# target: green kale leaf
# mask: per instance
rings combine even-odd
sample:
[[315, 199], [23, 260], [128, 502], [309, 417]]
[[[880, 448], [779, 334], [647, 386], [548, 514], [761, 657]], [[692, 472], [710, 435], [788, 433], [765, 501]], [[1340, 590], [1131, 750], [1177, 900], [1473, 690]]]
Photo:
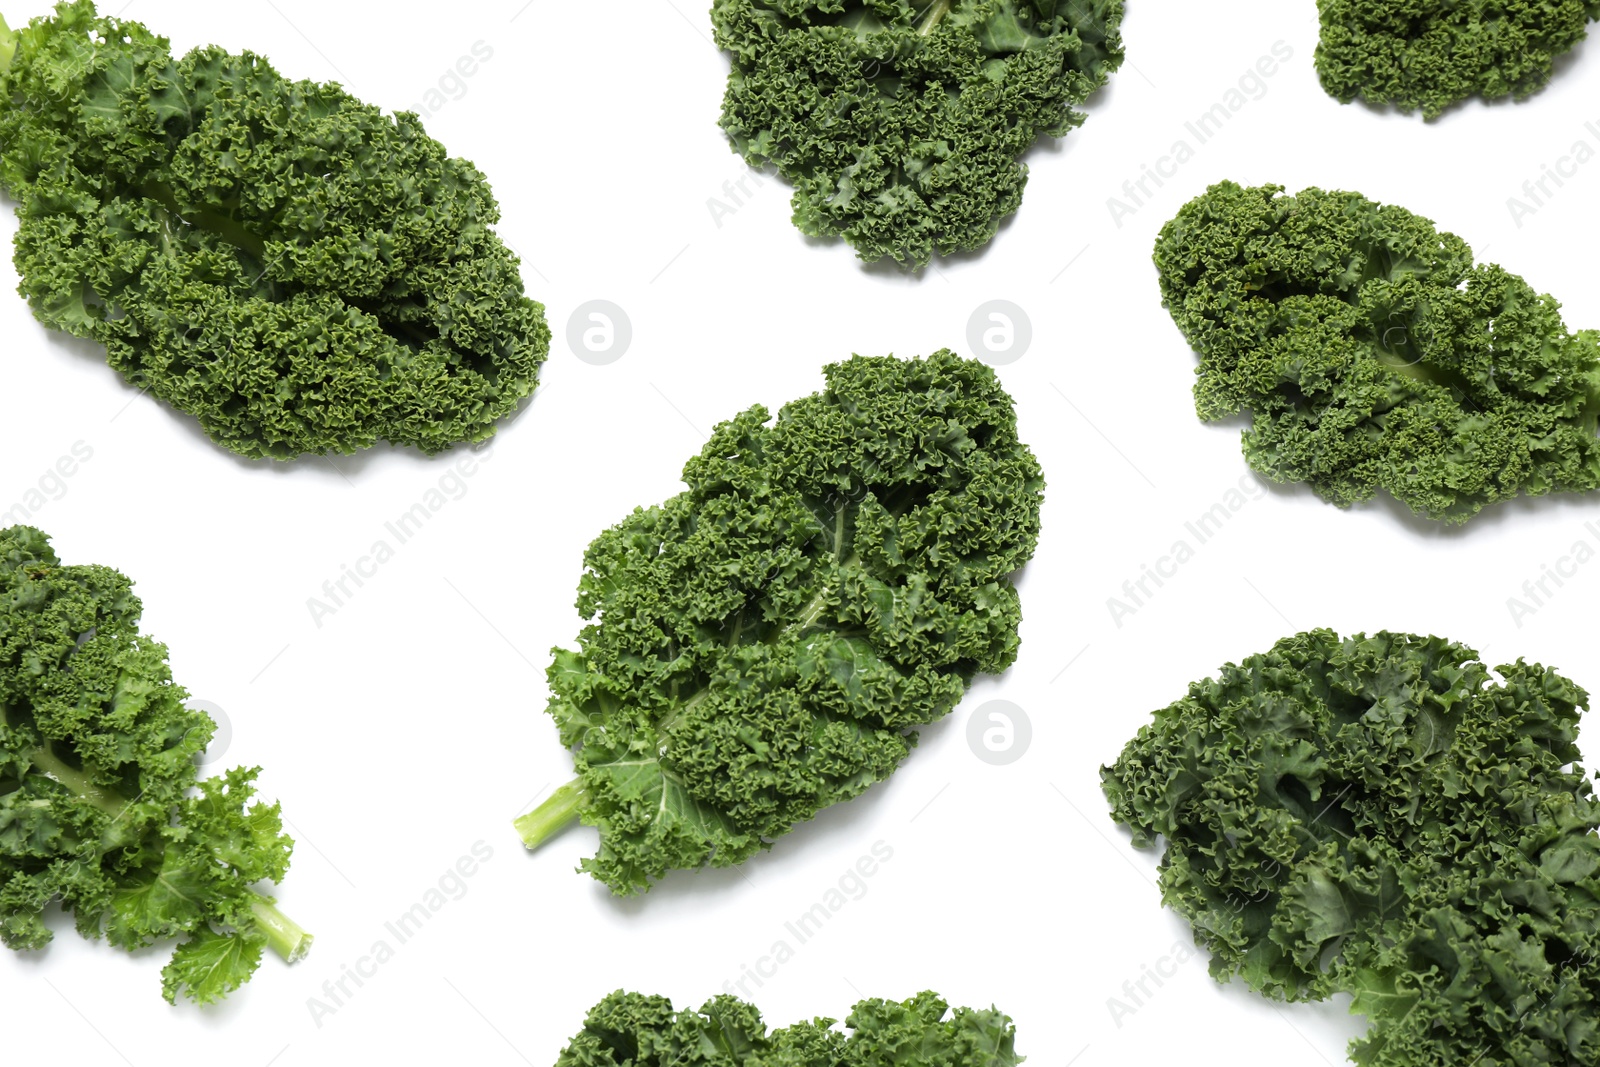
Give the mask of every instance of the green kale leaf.
[[575, 817], [600, 829], [600, 852], [582, 867], [621, 895], [645, 890], [669, 869], [736, 865], [829, 805], [850, 799], [892, 773], [916, 743], [916, 729], [951, 712], [976, 673], [1004, 671], [1018, 651], [1019, 597], [1010, 577], [1029, 560], [1038, 539], [1043, 480], [1036, 459], [1018, 439], [1013, 404], [988, 366], [942, 351], [922, 360], [858, 357], [827, 368], [827, 391], [786, 405], [774, 421], [759, 405], [721, 425], [683, 473], [689, 489], [656, 507], [639, 510], [595, 539], [586, 554], [577, 607], [586, 620], [577, 651], [557, 649], [548, 672], [551, 712], [580, 775], [517, 824], [530, 849]]
[[1325, 91], [1345, 104], [1359, 97], [1374, 105], [1392, 105], [1407, 113], [1419, 109], [1427, 120], [1435, 118], [1450, 107], [1470, 97], [1525, 99], [1547, 85], [1557, 60], [1585, 39], [1588, 21], [1600, 18], [1600, 0], [1318, 0], [1322, 31], [1314, 60]]
[[1122, 64], [1120, 0], [714, 0], [712, 15], [717, 43], [733, 60], [720, 122], [734, 149], [754, 167], [772, 163], [793, 186], [794, 223], [807, 236], [843, 237], [865, 261], [891, 257], [903, 265], [920, 268], [934, 256], [983, 247], [1020, 205], [1028, 169], [1018, 160], [1039, 136], [1061, 137], [1084, 121], [1075, 110]]
[[496, 424], [533, 392], [550, 340], [542, 306], [524, 296], [517, 259], [491, 228], [500, 215], [484, 175], [425, 135], [415, 114], [384, 115], [333, 85], [288, 81], [259, 56], [208, 47], [175, 59], [167, 42], [137, 23], [97, 16], [91, 0], [75, 0], [18, 32], [0, 29], [0, 184], [16, 200], [20, 223], [14, 254], [23, 292], [40, 322], [105, 345], [109, 362], [128, 382], [195, 417], [215, 442], [247, 457], [287, 459], [306, 453], [349, 453], [383, 440], [432, 452], [492, 436]]
[[583, 1029], [558, 1056], [556, 1067], [828, 1067], [1015, 1067], [1024, 1060], [1014, 1052], [1015, 1029], [1010, 1018], [997, 1010], [951, 1009], [945, 1000], [929, 991], [903, 1002], [865, 999], [857, 1003], [845, 1021], [849, 1034], [834, 1028], [835, 1019], [820, 1018], [769, 1032], [757, 1008], [728, 994], [713, 998], [699, 1010], [675, 1011], [669, 999], [617, 990], [590, 1010]]
[[1273, 999], [1320, 1000], [1345, 992], [1372, 1025], [1350, 1048], [1361, 1067], [1493, 1064], [1503, 1067], [1592, 1067], [1600, 1058], [1600, 811], [1575, 740], [1587, 693], [1552, 670], [1520, 661], [1489, 672], [1471, 649], [1438, 638], [1386, 633], [1342, 639], [1328, 630], [1298, 634], [1190, 686], [1187, 697], [1158, 712], [1101, 777], [1114, 814], [1141, 847], [1164, 840], [1160, 879], [1164, 902], [1190, 922], [1218, 980], [1236, 976]]
[[201, 1004], [218, 1000], [250, 978], [267, 946], [292, 963], [309, 949], [312, 939], [252, 886], [283, 880], [293, 843], [283, 832], [278, 806], [251, 801], [257, 769], [232, 769], [220, 777], [199, 780], [197, 764], [216, 728], [207, 714], [185, 706], [186, 692], [172, 682], [165, 647], [138, 632], [142, 606], [125, 575], [101, 566], [62, 566], [42, 532], [25, 526], [0, 530], [0, 942], [15, 950], [41, 949], [52, 939], [44, 911], [56, 902], [74, 915], [79, 933], [131, 950], [176, 937], [184, 938], [163, 973], [163, 994], [170, 1003], [180, 992]]
[[1194, 393], [1199, 417], [1213, 421], [1248, 409], [1253, 417], [1242, 444], [1249, 466], [1277, 482], [1306, 481], [1322, 498], [1343, 507], [1386, 491], [1423, 516], [1459, 525], [1491, 503], [1519, 496], [1600, 488], [1600, 332], [1567, 330], [1557, 302], [1496, 265], [1475, 265], [1467, 243], [1401, 207], [1378, 204], [1356, 193], [1309, 189], [1289, 198], [1278, 185], [1247, 188], [1223, 181], [1189, 203], [1162, 230], [1154, 252], [1164, 304], [1200, 359]]

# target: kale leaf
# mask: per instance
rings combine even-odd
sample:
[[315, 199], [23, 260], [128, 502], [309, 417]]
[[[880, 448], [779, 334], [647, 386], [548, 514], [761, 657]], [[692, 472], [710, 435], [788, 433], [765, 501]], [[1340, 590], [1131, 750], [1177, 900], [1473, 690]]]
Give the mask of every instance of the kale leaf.
[[1588, 22], [1600, 17], [1600, 0], [1318, 0], [1321, 28], [1315, 62], [1324, 90], [1345, 104], [1359, 97], [1374, 105], [1392, 105], [1407, 113], [1419, 109], [1428, 120], [1469, 97], [1525, 99], [1548, 84], [1556, 60], [1585, 40]]
[[757, 1008], [728, 994], [713, 998], [698, 1011], [675, 1011], [669, 999], [617, 990], [592, 1008], [581, 1031], [559, 1055], [555, 1067], [676, 1067], [692, 1063], [700, 1067], [1016, 1067], [1023, 1059], [1014, 1052], [1015, 1029], [1010, 1019], [998, 1010], [950, 1009], [945, 999], [926, 991], [904, 1002], [865, 999], [857, 1003], [845, 1021], [849, 1034], [834, 1029], [834, 1019], [820, 1018], [769, 1032]]
[[1600, 811], [1576, 744], [1584, 691], [1554, 671], [1519, 660], [1490, 673], [1471, 649], [1438, 638], [1386, 633], [1342, 639], [1329, 630], [1295, 635], [1190, 687], [1187, 697], [1158, 712], [1102, 777], [1116, 820], [1130, 828], [1139, 847], [1165, 839], [1160, 879], [1164, 901], [1191, 923], [1219, 981], [1235, 975], [1274, 999], [1317, 1000], [1347, 992], [1372, 1027], [1350, 1050], [1362, 1067], [1419, 1067], [1473, 1063], [1506, 1067], [1590, 1067], [1600, 1059]]
[[656, 507], [640, 509], [596, 539], [586, 553], [577, 606], [587, 620], [576, 650], [554, 649], [549, 707], [580, 776], [517, 823], [530, 849], [576, 817], [600, 829], [600, 852], [581, 866], [621, 895], [642, 891], [669, 869], [736, 865], [826, 806], [852, 798], [892, 773], [916, 743], [916, 729], [951, 712], [975, 674], [1004, 670], [1017, 656], [1020, 607], [1011, 576], [1030, 558], [1038, 538], [1043, 482], [1038, 463], [1017, 436], [1014, 406], [990, 367], [943, 351], [921, 360], [858, 357], [827, 368], [827, 391], [786, 405], [774, 422], [760, 405], [721, 425], [683, 473], [689, 489]]
[[208, 715], [185, 706], [186, 692], [172, 682], [166, 647], [137, 632], [142, 608], [126, 576], [103, 566], [61, 566], [44, 533], [30, 527], [0, 529], [0, 942], [15, 950], [41, 949], [53, 937], [42, 916], [54, 902], [74, 914], [78, 931], [132, 951], [172, 937], [185, 937], [163, 972], [163, 995], [171, 1003], [179, 992], [200, 1003], [217, 1001], [249, 979], [267, 946], [292, 963], [309, 949], [312, 939], [251, 886], [283, 880], [293, 843], [282, 831], [279, 806], [250, 802], [258, 769], [237, 769], [200, 781], [196, 764], [216, 729]]
[[90, 0], [76, 0], [16, 33], [0, 28], [0, 183], [19, 203], [15, 258], [23, 292], [40, 322], [105, 345], [110, 364], [131, 383], [195, 417], [212, 440], [247, 457], [286, 459], [305, 453], [347, 453], [384, 440], [434, 453], [460, 442], [481, 440], [533, 390], [550, 341], [542, 306], [524, 296], [517, 259], [491, 228], [500, 215], [486, 180], [469, 162], [448, 157], [410, 112], [388, 117], [331, 84], [288, 81], [259, 56], [207, 47], [174, 59], [167, 41], [134, 22], [98, 17]]
[[1028, 170], [1018, 159], [1041, 136], [1060, 137], [1083, 122], [1080, 105], [1121, 65], [1123, 0], [714, 0], [712, 15], [717, 43], [733, 60], [720, 122], [734, 149], [754, 167], [772, 163], [793, 186], [794, 224], [808, 236], [841, 236], [867, 261], [891, 257], [905, 266], [922, 267], [935, 255], [983, 247], [1020, 204]]
[[1277, 482], [1304, 481], [1329, 502], [1345, 507], [1386, 490], [1422, 516], [1460, 524], [1491, 503], [1524, 494], [1591, 491], [1600, 485], [1600, 331], [1569, 332], [1557, 302], [1496, 265], [1475, 265], [1467, 243], [1403, 208], [1376, 203], [1356, 193], [1309, 189], [1289, 198], [1278, 185], [1249, 188], [1223, 181], [1189, 203], [1162, 230], [1154, 252], [1164, 304], [1200, 359], [1194, 393], [1199, 417], [1213, 421], [1248, 409], [1254, 415], [1242, 443], [1249, 466]]

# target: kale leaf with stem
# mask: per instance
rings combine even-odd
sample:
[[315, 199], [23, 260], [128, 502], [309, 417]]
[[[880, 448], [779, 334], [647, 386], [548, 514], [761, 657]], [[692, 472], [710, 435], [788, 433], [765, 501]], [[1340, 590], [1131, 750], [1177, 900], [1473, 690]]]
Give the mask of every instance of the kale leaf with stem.
[[163, 972], [163, 994], [170, 1003], [180, 993], [202, 1004], [219, 1000], [248, 980], [268, 948], [293, 963], [309, 950], [313, 939], [254, 887], [264, 881], [281, 882], [294, 844], [282, 831], [279, 806], [251, 801], [257, 769], [238, 768], [201, 780], [197, 763], [216, 730], [209, 715], [185, 705], [187, 693], [172, 680], [165, 647], [138, 632], [142, 607], [128, 578], [105, 566], [62, 566], [42, 531], [20, 526], [0, 530], [0, 942], [15, 950], [40, 950], [53, 938], [43, 914], [54, 903], [73, 913], [79, 933], [132, 951], [169, 938], [184, 937]]
[[1043, 481], [1037, 461], [1018, 437], [1013, 404], [989, 366], [942, 351], [920, 360], [858, 357], [826, 368], [827, 390], [784, 406], [774, 421], [760, 405], [722, 424], [683, 471], [688, 490], [603, 532], [587, 550], [577, 606], [587, 620], [576, 650], [554, 649], [548, 705], [579, 774], [516, 824], [530, 849], [577, 818], [600, 829], [600, 849], [581, 867], [622, 895], [643, 891], [670, 869], [737, 865], [828, 805], [851, 799], [895, 771], [917, 741], [916, 729], [951, 712], [976, 674], [1003, 671], [1017, 656], [1020, 604], [1011, 576], [1028, 561], [1038, 540]]

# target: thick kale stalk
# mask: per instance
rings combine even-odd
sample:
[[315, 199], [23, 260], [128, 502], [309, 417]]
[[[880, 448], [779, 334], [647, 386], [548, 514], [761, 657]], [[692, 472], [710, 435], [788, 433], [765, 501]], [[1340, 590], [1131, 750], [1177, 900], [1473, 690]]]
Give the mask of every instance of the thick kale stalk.
[[1600, 1055], [1600, 808], [1576, 743], [1586, 692], [1553, 671], [1520, 661], [1489, 672], [1472, 650], [1439, 638], [1387, 633], [1344, 639], [1321, 629], [1297, 635], [1191, 686], [1187, 697], [1156, 713], [1102, 778], [1116, 818], [1142, 847], [1165, 840], [1160, 879], [1164, 901], [1190, 921], [1219, 981], [1236, 975], [1274, 999], [1319, 1000], [1347, 992], [1371, 1029], [1350, 1048], [1362, 1067], [1494, 1064], [1504, 1067], [1593, 1067]]
[[1246, 188], [1224, 181], [1186, 205], [1163, 229], [1154, 250], [1164, 304], [1200, 358], [1194, 392], [1198, 414], [1207, 421], [1252, 412], [1242, 449], [1251, 467], [1276, 481], [1306, 481], [1325, 499], [1343, 507], [1387, 491], [1422, 516], [1460, 524], [1491, 503], [1525, 494], [1584, 492], [1600, 487], [1600, 332], [1567, 330], [1557, 302], [1496, 265], [1475, 265], [1467, 243], [1403, 208], [1375, 203], [1356, 193], [1308, 189], [1290, 198], [1277, 186]]
[[41, 322], [105, 345], [110, 364], [131, 383], [197, 418], [214, 441], [245, 456], [287, 459], [305, 453], [350, 452], [384, 440], [433, 452], [485, 437], [533, 391], [550, 341], [541, 306], [524, 296], [516, 258], [492, 230], [499, 211], [483, 174], [426, 136], [415, 114], [385, 115], [334, 86], [284, 79], [262, 57], [208, 47], [174, 58], [167, 42], [136, 23], [97, 16], [90, 0], [78, 0], [2, 39], [0, 61], [0, 185], [19, 202], [15, 260], [24, 293]]
[[904, 265], [921, 268], [933, 256], [982, 247], [1020, 204], [1028, 170], [1018, 160], [1039, 136], [1061, 137], [1085, 119], [1073, 106], [1083, 103], [1122, 64], [1121, 0], [714, 0], [712, 12], [717, 44], [732, 56], [721, 121], [734, 149], [754, 167], [772, 163], [794, 186], [794, 223], [808, 236], [841, 236], [867, 261], [890, 257]]
[[52, 939], [43, 914], [54, 903], [73, 913], [79, 933], [131, 950], [173, 937], [185, 937], [163, 972], [163, 994], [171, 1002], [179, 992], [201, 1003], [219, 1000], [250, 978], [267, 947], [291, 963], [304, 956], [313, 939], [253, 887], [263, 881], [282, 881], [293, 843], [282, 831], [278, 805], [250, 804], [256, 769], [237, 769], [200, 781], [196, 764], [215, 731], [211, 718], [184, 705], [187, 694], [171, 680], [165, 647], [137, 632], [142, 607], [125, 576], [106, 567], [61, 565], [43, 533], [23, 526], [0, 530], [0, 942], [16, 950], [40, 949]]
[[1392, 105], [1407, 112], [1419, 109], [1428, 120], [1473, 95], [1488, 101], [1510, 97], [1521, 101], [1546, 86], [1556, 61], [1586, 38], [1588, 21], [1600, 18], [1599, 0], [1318, 0], [1321, 28], [1315, 62], [1324, 90], [1345, 104], [1359, 97], [1374, 105]]
[[670, 869], [738, 864], [826, 806], [849, 799], [892, 773], [916, 743], [916, 728], [947, 715], [976, 673], [1004, 671], [1018, 653], [1019, 600], [1011, 576], [1030, 558], [1038, 538], [1042, 477], [1032, 453], [1017, 439], [1014, 406], [990, 368], [944, 351], [919, 361], [859, 357], [827, 368], [828, 390], [785, 406], [774, 422], [759, 405], [723, 424], [683, 472], [688, 489], [660, 506], [639, 510], [595, 540], [586, 554], [577, 607], [587, 620], [576, 651], [555, 649], [549, 708], [577, 765], [578, 778], [516, 824], [530, 848], [576, 818], [600, 829], [600, 852], [582, 867], [620, 894], [639, 892]]
[[930, 991], [903, 1002], [869, 999], [858, 1002], [844, 1021], [848, 1034], [834, 1028], [834, 1019], [820, 1018], [769, 1032], [757, 1008], [732, 996], [716, 996], [699, 1010], [675, 1011], [668, 998], [616, 991], [591, 1009], [583, 1029], [558, 1056], [556, 1067], [668, 1067], [688, 1063], [709, 1067], [1016, 1067], [1024, 1059], [1015, 1053], [1015, 1029], [1009, 1017], [996, 1010], [950, 1009], [946, 1001]]

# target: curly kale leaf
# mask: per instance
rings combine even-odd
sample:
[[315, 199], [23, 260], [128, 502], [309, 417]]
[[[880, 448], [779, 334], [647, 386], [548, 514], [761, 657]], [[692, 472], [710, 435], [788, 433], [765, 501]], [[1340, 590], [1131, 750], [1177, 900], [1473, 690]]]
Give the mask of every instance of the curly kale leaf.
[[312, 940], [251, 886], [283, 880], [293, 843], [283, 832], [278, 806], [251, 802], [256, 769], [233, 769], [218, 778], [199, 780], [196, 761], [214, 734], [213, 720], [184, 704], [187, 694], [171, 680], [166, 648], [137, 632], [142, 608], [125, 576], [106, 567], [61, 565], [43, 532], [25, 526], [0, 530], [0, 942], [15, 950], [42, 948], [52, 936], [42, 917], [53, 902], [74, 914], [79, 932], [130, 950], [175, 937], [184, 938], [163, 973], [163, 992], [169, 1003], [180, 992], [202, 1004], [218, 1000], [250, 978], [267, 946], [292, 962], [307, 951]]
[[1019, 599], [1010, 576], [1029, 560], [1038, 538], [1043, 481], [1037, 461], [1017, 437], [1014, 405], [988, 366], [942, 351], [921, 361], [858, 357], [827, 368], [827, 391], [786, 405], [774, 422], [759, 405], [720, 426], [683, 473], [688, 490], [607, 530], [588, 548], [577, 607], [587, 620], [576, 651], [555, 649], [549, 706], [580, 775], [517, 825], [530, 848], [575, 817], [600, 829], [600, 852], [582, 866], [620, 895], [642, 891], [669, 869], [736, 865], [826, 806], [852, 798], [894, 771], [916, 742], [916, 728], [947, 715], [976, 673], [1003, 671], [1018, 654]]
[[1115, 815], [1141, 847], [1165, 839], [1160, 879], [1165, 902], [1190, 921], [1219, 981], [1235, 975], [1274, 999], [1317, 1000], [1348, 992], [1372, 1027], [1350, 1050], [1362, 1067], [1409, 1067], [1474, 1063], [1521, 1067], [1587, 1067], [1600, 1061], [1600, 810], [1575, 741], [1586, 692], [1553, 671], [1520, 661], [1489, 672], [1471, 649], [1438, 638], [1386, 633], [1345, 639], [1321, 629], [1297, 635], [1191, 686], [1187, 697], [1160, 711], [1101, 776]]
[[848, 1034], [834, 1028], [835, 1019], [821, 1018], [768, 1032], [757, 1008], [727, 994], [713, 998], [698, 1011], [675, 1011], [669, 999], [617, 990], [590, 1010], [583, 1029], [559, 1055], [556, 1067], [781, 1067], [1015, 1067], [1022, 1061], [1014, 1049], [1015, 1030], [1010, 1018], [997, 1010], [951, 1009], [945, 1000], [930, 991], [903, 1002], [869, 999], [858, 1002], [845, 1022]]
[[714, 0], [712, 13], [717, 43], [733, 60], [720, 123], [736, 151], [754, 167], [772, 163], [794, 186], [794, 224], [808, 236], [841, 236], [867, 261], [889, 258], [919, 268], [933, 256], [982, 247], [1020, 204], [1028, 169], [1018, 160], [1039, 136], [1062, 137], [1085, 119], [1073, 106], [1084, 102], [1122, 62], [1122, 0]]
[[1407, 113], [1419, 109], [1428, 120], [1469, 97], [1524, 99], [1546, 86], [1558, 58], [1585, 40], [1588, 21], [1600, 18], [1600, 0], [1318, 0], [1322, 31], [1314, 60], [1325, 91], [1345, 104], [1359, 97], [1374, 105], [1392, 105]]
[[287, 459], [305, 453], [348, 453], [384, 440], [434, 453], [460, 442], [481, 440], [533, 390], [550, 341], [542, 306], [524, 296], [517, 259], [491, 228], [500, 215], [486, 180], [469, 162], [449, 157], [409, 112], [388, 117], [335, 86], [285, 80], [261, 57], [204, 47], [174, 59], [166, 41], [134, 22], [98, 17], [90, 0], [77, 0], [14, 34], [0, 32], [16, 55], [0, 65], [0, 183], [19, 203], [15, 259], [23, 291], [41, 322], [105, 345], [110, 364], [131, 383], [195, 417], [216, 443], [248, 457]]
[[1276, 481], [1306, 481], [1327, 501], [1344, 507], [1386, 490], [1422, 516], [1460, 524], [1491, 503], [1523, 494], [1590, 491], [1600, 485], [1600, 331], [1568, 332], [1557, 302], [1498, 266], [1474, 265], [1470, 247], [1423, 217], [1349, 193], [1309, 189], [1288, 198], [1277, 185], [1246, 189], [1225, 181], [1189, 203], [1163, 228], [1154, 251], [1164, 303], [1200, 359], [1194, 397], [1201, 419], [1214, 420], [1248, 409], [1254, 417], [1243, 437], [1243, 451], [1252, 468]]

